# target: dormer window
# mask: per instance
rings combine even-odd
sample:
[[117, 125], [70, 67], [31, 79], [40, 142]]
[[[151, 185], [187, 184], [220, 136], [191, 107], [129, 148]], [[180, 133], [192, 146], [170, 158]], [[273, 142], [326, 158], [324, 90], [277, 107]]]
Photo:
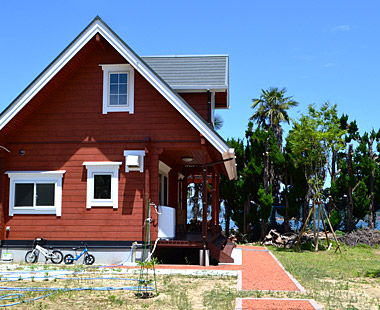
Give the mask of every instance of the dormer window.
[[103, 114], [106, 114], [110, 112], [129, 112], [130, 114], [134, 114], [134, 71], [133, 67], [128, 64], [113, 64], [109, 65], [101, 65], [103, 70]]

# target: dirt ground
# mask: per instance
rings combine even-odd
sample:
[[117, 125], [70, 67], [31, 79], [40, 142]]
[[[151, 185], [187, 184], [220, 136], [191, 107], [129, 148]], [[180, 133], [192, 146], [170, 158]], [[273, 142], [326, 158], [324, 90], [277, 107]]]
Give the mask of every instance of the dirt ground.
[[[135, 291], [125, 291], [121, 290], [107, 291], [88, 290], [82, 291], [69, 291], [56, 293], [36, 301], [23, 303], [10, 307], [16, 309], [130, 309], [205, 309], [204, 302], [205, 294], [215, 291], [216, 295], [219, 291], [234, 291], [236, 294], [236, 277], [195, 276], [167, 275], [157, 275], [157, 285], [158, 295], [151, 298], [144, 299], [140, 299], [135, 296]], [[57, 287], [69, 289], [74, 289], [80, 287], [116, 287], [135, 286], [139, 282], [122, 280], [63, 280], [33, 281], [29, 279], [8, 283], [2, 283], [3, 286], [22, 287]], [[26, 300], [47, 294], [42, 292], [26, 292], [21, 299], [16, 298], [9, 300], [0, 301], [0, 305], [15, 303], [22, 300]], [[129, 275], [112, 274], [113, 277], [124, 277], [133, 278]], [[100, 276], [87, 274], [86, 277]], [[107, 274], [107, 277], [112, 275]]]

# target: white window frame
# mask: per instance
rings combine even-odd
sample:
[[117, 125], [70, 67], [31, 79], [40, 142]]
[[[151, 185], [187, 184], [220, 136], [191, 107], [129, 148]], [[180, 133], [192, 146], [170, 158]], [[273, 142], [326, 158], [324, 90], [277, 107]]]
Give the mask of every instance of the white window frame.
[[[119, 168], [122, 162], [83, 162], [83, 164], [87, 169], [87, 189], [86, 208], [90, 209], [93, 207], [111, 207], [117, 210], [118, 206], [118, 194]], [[111, 199], [94, 199], [94, 175], [111, 175]]]
[[[101, 66], [103, 70], [103, 106], [102, 113], [106, 114], [110, 112], [128, 112], [133, 115], [134, 111], [134, 69], [131, 65], [127, 64], [104, 64], [99, 66]], [[123, 106], [112, 106], [109, 104], [110, 86], [110, 73], [127, 73], [127, 105]]]
[[[10, 179], [9, 204], [9, 216], [12, 216], [16, 214], [54, 214], [57, 216], [61, 216], [62, 212], [62, 178], [66, 171], [64, 170], [59, 170], [57, 171], [11, 171], [5, 172]], [[19, 184], [21, 183], [36, 183], [34, 184], [54, 183], [55, 187], [54, 206], [14, 206], [15, 200], [15, 184]], [[35, 198], [34, 203], [35, 205]]]
[[[135, 171], [144, 172], [144, 164], [145, 150], [124, 150], [125, 162], [125, 170], [126, 172]], [[127, 163], [127, 159], [129, 155], [135, 156], [139, 156], [139, 167], [128, 166]]]

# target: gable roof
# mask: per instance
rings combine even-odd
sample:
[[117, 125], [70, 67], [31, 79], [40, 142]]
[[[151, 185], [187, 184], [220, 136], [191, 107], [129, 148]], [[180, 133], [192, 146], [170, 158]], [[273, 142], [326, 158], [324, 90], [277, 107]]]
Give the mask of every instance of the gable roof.
[[[14, 116], [27, 105], [30, 100], [60, 71], [76, 54], [86, 43], [98, 33], [110, 43], [115, 49], [122, 56], [168, 101], [176, 108], [178, 112], [186, 118], [224, 157], [231, 158], [234, 154], [233, 150], [219, 134], [209, 126], [203, 118], [185, 101], [155, 72], [106, 24], [97, 16], [74, 40], [23, 92], [4, 110], [0, 116], [0, 130], [3, 129]], [[225, 165], [230, 179], [236, 178], [236, 169], [231, 168], [232, 164], [236, 160], [229, 160]]]

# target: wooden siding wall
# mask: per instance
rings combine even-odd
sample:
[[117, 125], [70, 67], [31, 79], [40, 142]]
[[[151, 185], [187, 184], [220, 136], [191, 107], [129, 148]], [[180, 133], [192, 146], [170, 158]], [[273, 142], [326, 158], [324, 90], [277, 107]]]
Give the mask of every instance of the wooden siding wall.
[[[47, 96], [41, 94], [29, 103], [30, 109], [35, 105], [35, 109], [24, 119], [17, 118], [17, 127], [11, 121], [7, 126], [12, 129], [13, 136], [7, 138], [7, 146], [11, 149], [11, 153], [5, 157], [3, 171], [42, 170], [66, 170], [63, 181], [62, 216], [48, 215], [20, 215], [8, 216], [9, 180], [3, 173], [2, 212], [4, 219], [1, 231], [4, 239], [5, 226], [11, 226], [9, 240], [30, 240], [36, 237], [42, 237], [53, 240], [143, 240], [142, 228], [146, 214], [144, 207], [146, 174], [137, 172], [125, 173], [123, 151], [129, 149], [146, 149], [151, 140], [151, 146], [144, 162], [149, 171], [149, 180], [150, 196], [153, 202], [158, 203], [158, 164], [159, 156], [166, 144], [172, 145], [172, 141], [182, 141], [185, 145], [187, 140], [194, 142], [200, 139], [199, 133], [139, 74], [135, 72], [135, 114], [115, 112], [102, 115], [102, 87], [103, 73], [99, 64], [124, 63], [126, 61], [103, 40], [103, 47], [92, 42], [88, 43], [85, 61], [81, 60], [75, 71], [62, 78], [55, 78], [46, 86]], [[123, 161], [119, 171], [119, 209], [96, 207], [86, 210], [86, 189], [87, 169], [82, 165], [84, 161]], [[153, 210], [152, 216], [155, 221], [152, 238], [156, 238], [157, 228], [157, 216]], [[19, 150], [25, 150], [24, 157], [19, 154]], [[79, 62], [75, 57], [71, 62]], [[56, 90], [51, 95], [51, 89]]]
[[205, 91], [205, 93], [180, 93], [181, 97], [194, 108], [195, 111], [208, 122], [208, 95]]

